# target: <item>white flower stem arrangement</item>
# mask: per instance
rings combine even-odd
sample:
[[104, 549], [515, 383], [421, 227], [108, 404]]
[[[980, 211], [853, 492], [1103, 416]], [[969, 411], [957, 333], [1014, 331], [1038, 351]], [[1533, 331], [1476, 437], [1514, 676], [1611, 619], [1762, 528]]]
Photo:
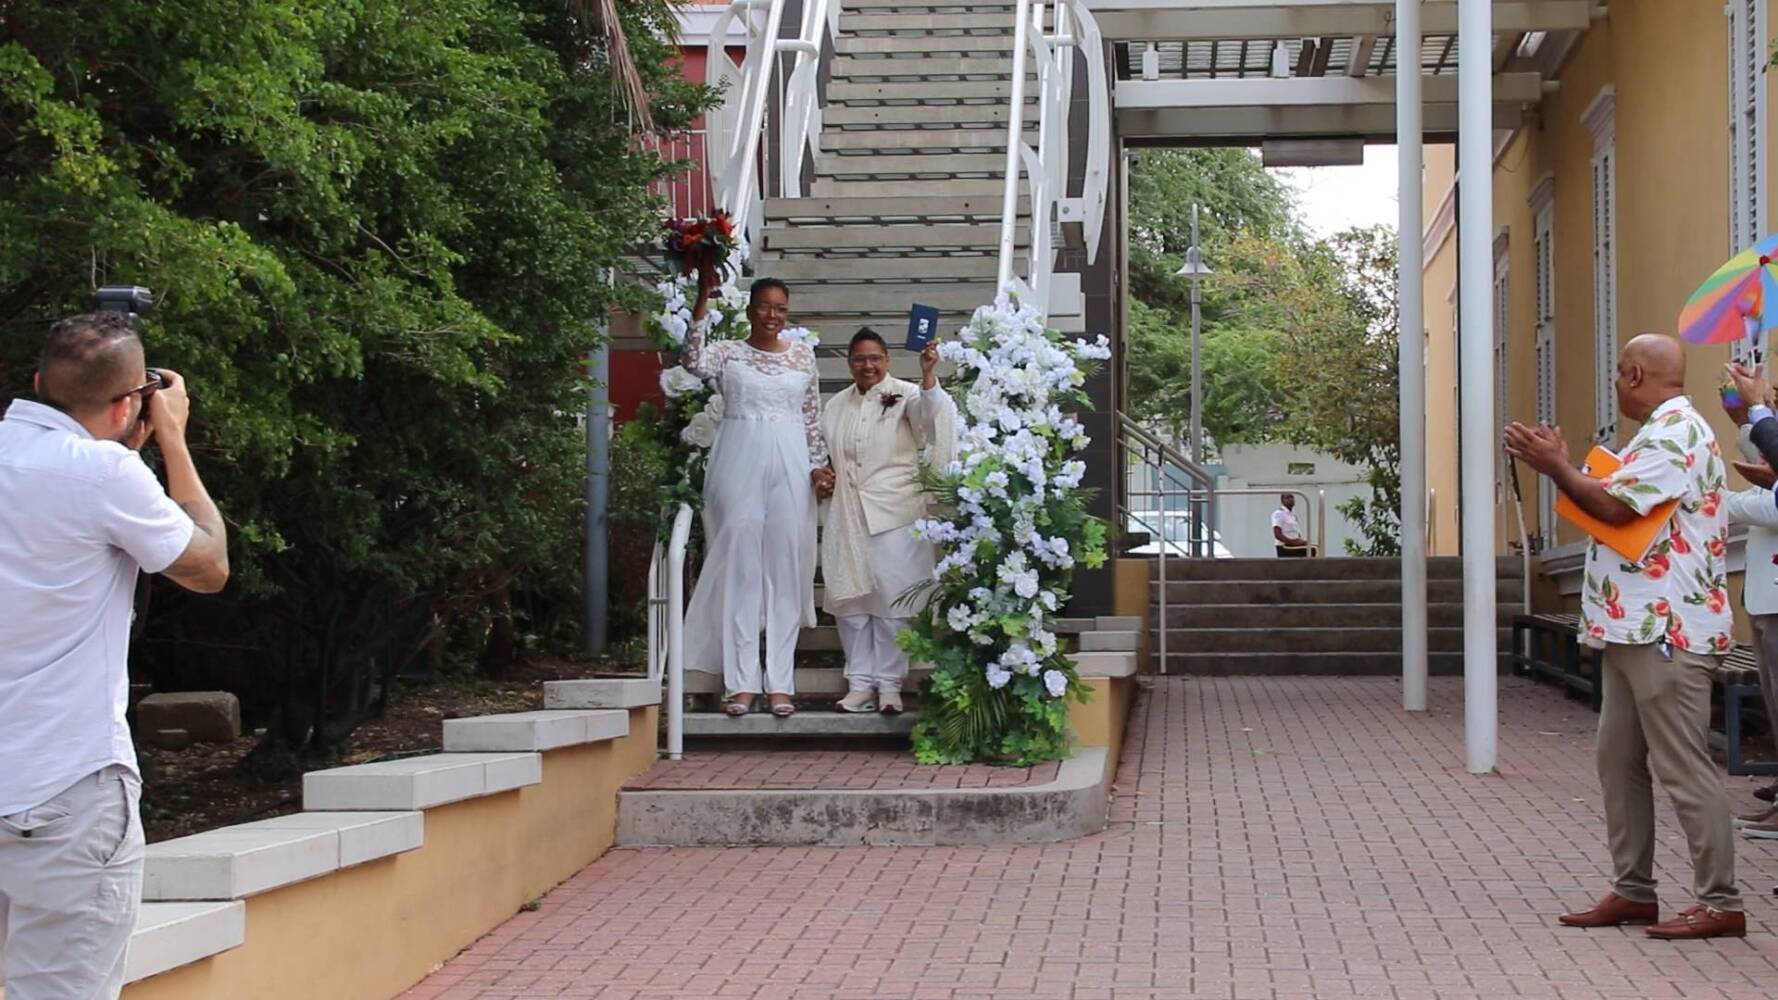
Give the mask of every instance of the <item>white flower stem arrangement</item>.
[[960, 440], [955, 463], [931, 473], [932, 487], [951, 514], [918, 522], [916, 532], [936, 545], [940, 557], [932, 581], [917, 591], [931, 603], [900, 640], [912, 659], [932, 664], [914, 737], [916, 755], [924, 763], [992, 762], [1026, 764], [1062, 758], [1068, 752], [1067, 701], [1085, 699], [1088, 693], [1050, 624], [1066, 603], [1074, 566], [1097, 567], [1105, 562], [1105, 524], [1087, 513], [1080, 483], [1086, 466], [1075, 456], [1089, 441], [1075, 414], [1092, 407], [1082, 385], [1109, 353], [1106, 339], [1071, 341], [1045, 326], [1042, 314], [1003, 293], [993, 305], [979, 308], [956, 341], [943, 343], [941, 355], [959, 366], [950, 387], [959, 404]]
[[[691, 326], [697, 279], [694, 272], [665, 279], [654, 286], [662, 305], [647, 321], [649, 331], [665, 356], [660, 381], [665, 406], [651, 429], [658, 446], [664, 453], [667, 480], [661, 484], [660, 537], [668, 536], [675, 509], [683, 502], [700, 511], [705, 467], [725, 405], [717, 380], [700, 378], [677, 361]], [[745, 314], [749, 293], [741, 283], [741, 269], [749, 254], [744, 240], [729, 256], [722, 270], [722, 283], [708, 304], [709, 325], [705, 343], [746, 338], [751, 330]], [[812, 331], [799, 327], [785, 329], [779, 336], [816, 346], [820, 339]]]

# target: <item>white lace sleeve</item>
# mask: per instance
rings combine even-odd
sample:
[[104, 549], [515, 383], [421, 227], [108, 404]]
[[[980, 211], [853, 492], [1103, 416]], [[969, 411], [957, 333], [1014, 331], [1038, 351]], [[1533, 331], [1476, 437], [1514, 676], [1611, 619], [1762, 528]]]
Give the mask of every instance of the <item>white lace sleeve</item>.
[[830, 454], [821, 427], [821, 403], [819, 370], [814, 353], [809, 347], [799, 345], [801, 367], [807, 372], [809, 379], [806, 386], [802, 408], [806, 439], [808, 444], [811, 468], [824, 468], [830, 464]]
[[727, 341], [709, 345], [706, 341], [711, 318], [707, 314], [704, 318], [692, 321], [681, 350], [681, 362], [686, 369], [693, 374], [706, 379], [718, 377], [727, 358]]

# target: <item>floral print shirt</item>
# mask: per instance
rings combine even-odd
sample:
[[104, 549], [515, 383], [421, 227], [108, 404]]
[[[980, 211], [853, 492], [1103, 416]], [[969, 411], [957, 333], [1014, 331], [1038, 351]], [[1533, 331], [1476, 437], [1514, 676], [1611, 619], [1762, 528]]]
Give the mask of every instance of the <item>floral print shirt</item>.
[[1667, 526], [1639, 564], [1627, 562], [1617, 552], [1594, 541], [1589, 543], [1582, 594], [1582, 638], [1591, 645], [1668, 643], [1681, 650], [1699, 654], [1723, 654], [1732, 647], [1732, 621], [1727, 588], [1725, 472], [1719, 446], [1709, 426], [1686, 397], [1680, 395], [1658, 407], [1624, 449], [1621, 468], [1603, 480], [1605, 490], [1641, 515], [1670, 500], [1680, 501]]

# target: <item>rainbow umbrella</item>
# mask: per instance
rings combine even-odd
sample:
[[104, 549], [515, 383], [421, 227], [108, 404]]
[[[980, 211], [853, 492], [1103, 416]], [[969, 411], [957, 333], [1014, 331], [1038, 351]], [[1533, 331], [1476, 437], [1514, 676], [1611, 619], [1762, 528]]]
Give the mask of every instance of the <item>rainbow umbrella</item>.
[[1766, 311], [1767, 303], [1778, 303], [1778, 234], [1767, 237], [1731, 258], [1704, 281], [1685, 304], [1679, 318], [1679, 333], [1686, 341], [1702, 344], [1728, 343], [1744, 337], [1753, 339], [1764, 330], [1778, 327], [1778, 310]]

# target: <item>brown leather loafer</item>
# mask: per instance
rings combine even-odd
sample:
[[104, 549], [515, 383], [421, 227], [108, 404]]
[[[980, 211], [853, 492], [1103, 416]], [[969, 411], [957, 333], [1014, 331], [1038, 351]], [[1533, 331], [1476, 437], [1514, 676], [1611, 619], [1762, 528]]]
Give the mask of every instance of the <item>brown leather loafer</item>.
[[1655, 924], [1659, 919], [1658, 902], [1633, 902], [1614, 893], [1606, 893], [1592, 908], [1585, 911], [1561, 914], [1558, 919], [1563, 925], [1586, 928], [1617, 926], [1631, 924]]
[[1646, 933], [1649, 937], [1667, 940], [1683, 940], [1722, 937], [1745, 937], [1746, 931], [1745, 915], [1741, 912], [1715, 910], [1700, 904], [1687, 909], [1673, 919], [1647, 928]]

